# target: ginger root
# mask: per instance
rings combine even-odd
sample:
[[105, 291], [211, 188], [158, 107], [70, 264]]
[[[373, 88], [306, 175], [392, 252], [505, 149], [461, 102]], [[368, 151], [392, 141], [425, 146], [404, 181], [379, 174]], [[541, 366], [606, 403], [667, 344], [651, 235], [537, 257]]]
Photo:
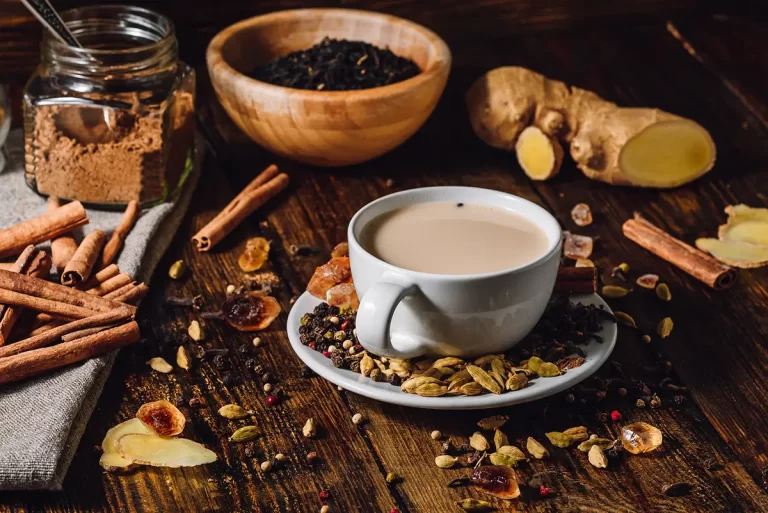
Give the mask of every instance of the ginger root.
[[[489, 145], [509, 151], [516, 149], [522, 169], [533, 179], [546, 179], [556, 174], [558, 166], [549, 164], [560, 142], [567, 143], [572, 158], [587, 177], [612, 184], [662, 188], [671, 188], [687, 183], [703, 175], [713, 167], [716, 155], [715, 145], [709, 133], [695, 121], [652, 108], [622, 108], [589, 91], [575, 88], [522, 67], [502, 67], [490, 71], [475, 82], [465, 95], [471, 123], [476, 134]], [[547, 146], [542, 136], [546, 136], [551, 144]], [[537, 131], [528, 131], [528, 127], [537, 127]], [[542, 146], [550, 149], [543, 152]]]
[[739, 268], [756, 268], [768, 265], [768, 247], [741, 242], [716, 239], [714, 238], [700, 238], [695, 241], [696, 247], [709, 253], [720, 261], [728, 265]]

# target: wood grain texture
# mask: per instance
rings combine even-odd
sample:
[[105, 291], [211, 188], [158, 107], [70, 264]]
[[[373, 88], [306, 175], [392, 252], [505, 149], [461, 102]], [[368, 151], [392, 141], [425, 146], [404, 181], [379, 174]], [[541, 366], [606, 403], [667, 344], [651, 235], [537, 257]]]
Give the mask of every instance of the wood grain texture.
[[[503, 413], [513, 417], [505, 431], [517, 446], [530, 434], [544, 441], [544, 432], [582, 424], [602, 436], [617, 435], [618, 424], [598, 420], [595, 414], [620, 409], [626, 422], [645, 420], [665, 432], [663, 451], [642, 457], [623, 456], [606, 470], [593, 469], [579, 451], [552, 450], [553, 457], [520, 468], [523, 482], [539, 471], [554, 495], [546, 500], [528, 498], [499, 506], [499, 511], [690, 512], [768, 512], [768, 494], [762, 489], [763, 469], [768, 466], [767, 359], [763, 346], [768, 330], [764, 317], [768, 286], [766, 270], [740, 273], [738, 284], [728, 293], [716, 293], [622, 237], [620, 226], [636, 209], [684, 241], [715, 232], [727, 203], [765, 206], [766, 125], [761, 119], [765, 97], [760, 57], [747, 57], [743, 41], [761, 42], [760, 22], [748, 31], [735, 19], [673, 17], [672, 24], [706, 61], [695, 59], [652, 9], [669, 14], [711, 9], [687, 3], [632, 2], [574, 12], [566, 3], [545, 10], [524, 2], [434, 3], [413, 2], [344, 4], [373, 7], [424, 23], [445, 38], [453, 52], [454, 68], [445, 93], [429, 122], [406, 143], [378, 160], [332, 172], [277, 158], [252, 143], [231, 121], [216, 100], [200, 60], [208, 38], [227, 23], [273, 8], [275, 3], [205, 4], [192, 0], [182, 5], [142, 2], [170, 12], [178, 24], [183, 46], [198, 66], [202, 126], [215, 148], [187, 217], [151, 284], [151, 294], [139, 311], [145, 342], [122, 352], [60, 493], [2, 493], [0, 512], [156, 512], [206, 511], [318, 512], [320, 490], [330, 490], [332, 512], [447, 513], [457, 511], [452, 502], [474, 492], [444, 487], [460, 470], [441, 471], [433, 465], [440, 446], [428, 436], [434, 428], [462, 442], [475, 428], [475, 422], [486, 414]], [[262, 335], [263, 347], [254, 350], [251, 338], [215, 321], [207, 321], [205, 347], [227, 347], [233, 353], [225, 370], [196, 360], [190, 373], [177, 368], [169, 376], [152, 372], [144, 362], [157, 355], [174, 362], [177, 345], [190, 343], [185, 333], [194, 312], [162, 305], [164, 295], [203, 295], [210, 310], [224, 301], [226, 284], [244, 281], [236, 260], [247, 236], [261, 235], [273, 241], [269, 267], [284, 279], [276, 294], [285, 312], [336, 243], [344, 240], [347, 222], [360, 206], [391, 191], [444, 183], [486, 187], [518, 194], [550, 209], [567, 229], [599, 237], [594, 257], [608, 283], [612, 266], [627, 261], [636, 273], [657, 272], [672, 290], [672, 302], [662, 303], [641, 289], [612, 305], [631, 313], [644, 331], [652, 332], [658, 319], [669, 314], [677, 325], [670, 338], [642, 345], [636, 332], [623, 329], [613, 358], [635, 374], [661, 357], [672, 361], [673, 375], [692, 389], [691, 399], [678, 406], [668, 400], [660, 410], [636, 409], [626, 400], [610, 398], [599, 404], [566, 403], [564, 396], [500, 411], [459, 413], [422, 411], [383, 404], [340, 391], [320, 378], [303, 378], [284, 331], [284, 314]], [[523, 64], [626, 105], [653, 105], [695, 119], [710, 130], [718, 145], [719, 160], [712, 174], [685, 187], [664, 192], [611, 187], [585, 179], [568, 160], [558, 178], [540, 185], [528, 182], [510, 154], [488, 148], [472, 134], [463, 107], [463, 92], [483, 71], [505, 64]], [[181, 407], [190, 420], [184, 435], [207, 445], [221, 457], [217, 464], [191, 469], [142, 469], [121, 477], [100, 472], [97, 447], [109, 427], [131, 417], [143, 402], [165, 398], [186, 403], [194, 396], [204, 400], [202, 408]], [[188, 239], [265, 166], [274, 162], [291, 175], [292, 187], [257, 212], [210, 253], [197, 254]], [[0, 54], [17, 90], [36, 59], [37, 40], [22, 10], [11, 17], [0, 17], [0, 48], [20, 48], [19, 53]], [[267, 407], [260, 377], [244, 365], [247, 358], [256, 359], [288, 395], [278, 407]], [[252, 421], [264, 434], [246, 447], [226, 441], [235, 428]], [[234, 401], [255, 412], [250, 421], [228, 421], [214, 414], [219, 406]], [[578, 202], [589, 203], [596, 217], [593, 226], [578, 229], [570, 219], [569, 210]], [[193, 272], [179, 283], [165, 277], [169, 264], [184, 257]], [[688, 497], [670, 498], [662, 494], [662, 486], [681, 480], [695, 485]], [[258, 464], [280, 451], [290, 459], [283, 468], [263, 475]], [[321, 424], [318, 439], [304, 439], [300, 428], [310, 415]], [[289, 253], [292, 244], [316, 247], [318, 252], [302, 258]], [[320, 464], [310, 467], [303, 458], [310, 449], [319, 452]], [[644, 23], [610, 21], [630, 11]], [[384, 475], [393, 470], [404, 480], [388, 486]], [[359, 411], [370, 420], [354, 427], [351, 416]], [[313, 5], [309, 2], [282, 2], [281, 7]], [[718, 470], [707, 467], [710, 457], [723, 465]], [[542, 31], [553, 24], [561, 30]], [[248, 355], [236, 351], [245, 344]]]

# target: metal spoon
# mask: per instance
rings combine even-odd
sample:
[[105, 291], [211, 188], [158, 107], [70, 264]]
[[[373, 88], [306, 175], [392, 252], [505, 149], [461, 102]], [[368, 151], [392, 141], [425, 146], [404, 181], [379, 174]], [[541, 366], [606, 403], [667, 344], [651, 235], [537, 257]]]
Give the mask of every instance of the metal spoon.
[[67, 27], [57, 12], [48, 0], [21, 0], [22, 2], [39, 21], [58, 39], [68, 45], [81, 48], [83, 47]]

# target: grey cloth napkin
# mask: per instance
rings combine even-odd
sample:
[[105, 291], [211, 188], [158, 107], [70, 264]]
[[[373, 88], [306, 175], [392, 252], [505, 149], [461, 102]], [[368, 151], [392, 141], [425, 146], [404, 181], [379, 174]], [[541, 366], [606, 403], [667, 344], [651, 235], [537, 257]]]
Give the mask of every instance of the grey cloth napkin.
[[[0, 387], [0, 490], [61, 489], [65, 474], [116, 357], [114, 353], [19, 383]], [[117, 263], [121, 269], [140, 281], [148, 282], [155, 267], [170, 243], [186, 211], [200, 172], [201, 152], [199, 150], [195, 168], [182, 193], [174, 202], [163, 204], [144, 211], [127, 238]], [[0, 176], [0, 229], [46, 211], [46, 200], [30, 190], [24, 183], [22, 135], [18, 130], [10, 135], [7, 148], [9, 157], [7, 169]], [[122, 213], [88, 209], [90, 223], [82, 228], [84, 233], [96, 228], [110, 232], [119, 223]], [[199, 140], [198, 148], [204, 148]]]

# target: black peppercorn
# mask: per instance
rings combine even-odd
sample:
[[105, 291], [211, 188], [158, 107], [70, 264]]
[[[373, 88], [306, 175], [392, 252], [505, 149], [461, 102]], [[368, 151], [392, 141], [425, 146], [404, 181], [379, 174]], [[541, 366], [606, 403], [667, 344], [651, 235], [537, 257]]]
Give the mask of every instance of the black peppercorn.
[[314, 371], [312, 371], [312, 369], [305, 365], [301, 369], [300, 373], [301, 377], [308, 378], [309, 378], [315, 375]]
[[221, 369], [225, 367], [226, 366], [226, 362], [223, 356], [224, 355], [218, 355], [214, 356], [213, 361], [214, 364], [217, 369]]
[[681, 395], [675, 395], [673, 399], [676, 405], [679, 406], [683, 405], [684, 404], [686, 400], [685, 396]]
[[377, 382], [381, 382], [385, 380], [386, 376], [377, 368], [375, 369], [374, 369], [370, 372], [369, 377], [372, 381]]
[[262, 374], [264, 372], [263, 365], [259, 364], [257, 364], [253, 369], [254, 373], [258, 374]]
[[606, 452], [606, 453], [608, 457], [613, 459], [618, 457], [618, 451], [614, 448], [610, 449]]
[[189, 406], [192, 408], [198, 408], [203, 405], [202, 404], [202, 400], [198, 397], [194, 397], [189, 400]]
[[247, 358], [244, 363], [246, 368], [252, 370], [256, 367], [257, 364], [255, 359], [251, 358]]
[[233, 386], [235, 383], [235, 379], [232, 374], [227, 373], [222, 377], [222, 381], [225, 386], [228, 387]]
[[357, 360], [352, 360], [349, 365], [349, 368], [351, 371], [359, 373], [360, 371], [360, 362]]
[[249, 347], [245, 344], [238, 346], [238, 352], [242, 354], [248, 354], [249, 350]]
[[182, 396], [178, 396], [175, 402], [177, 407], [182, 407], [187, 404], [187, 403], [186, 399]]
[[261, 381], [264, 383], [268, 383], [272, 382], [273, 378], [273, 377], [269, 372], [265, 372], [261, 377]]
[[249, 445], [249, 446], [246, 447], [244, 452], [246, 456], [250, 458], [255, 456], [255, 451], [253, 447]]
[[565, 401], [569, 403], [573, 403], [575, 401], [575, 397], [574, 394], [570, 393], [565, 395]]
[[331, 355], [331, 361], [335, 368], [344, 368], [346, 364], [344, 352], [340, 350], [335, 350]]
[[[402, 383], [402, 378], [396, 374], [392, 373], [394, 374], [390, 374], [387, 378], [387, 381], [392, 385], [396, 386], [400, 386]], [[358, 367], [359, 369], [359, 365], [358, 363]]]
[[205, 357], [206, 351], [204, 347], [198, 344], [196, 344], [191, 346], [192, 352], [192, 353], [196, 358], [201, 359]]

